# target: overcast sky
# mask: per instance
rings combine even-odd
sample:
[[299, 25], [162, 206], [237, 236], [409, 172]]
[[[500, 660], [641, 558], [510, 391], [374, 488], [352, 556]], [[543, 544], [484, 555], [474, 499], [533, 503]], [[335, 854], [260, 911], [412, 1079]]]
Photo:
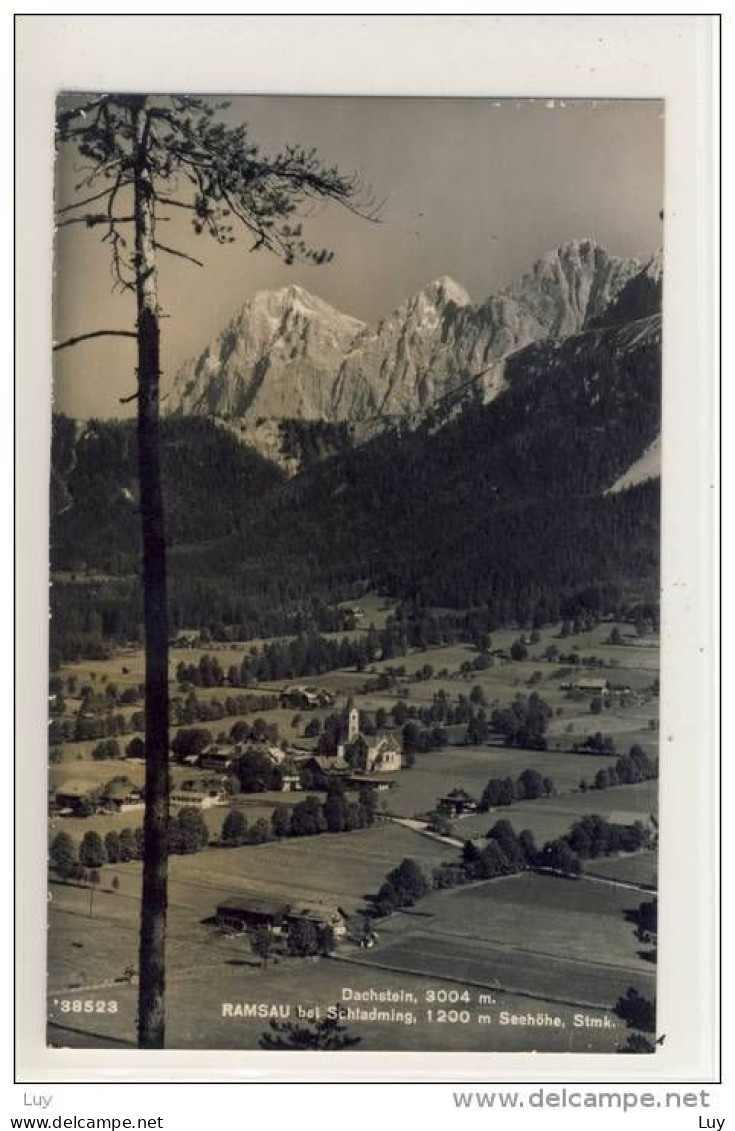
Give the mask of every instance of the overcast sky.
[[[364, 221], [332, 204], [306, 223], [304, 232], [315, 244], [332, 246], [336, 259], [324, 267], [286, 266], [265, 251], [249, 254], [247, 238], [223, 248], [193, 234], [184, 211], [166, 225], [165, 239], [204, 260], [205, 269], [163, 255], [160, 262], [159, 297], [167, 318], [162, 324], [164, 380], [170, 380], [181, 363], [204, 347], [252, 292], [297, 282], [347, 313], [374, 324], [416, 290], [441, 274], [453, 277], [479, 302], [523, 274], [543, 253], [572, 238], [592, 238], [615, 254], [645, 258], [662, 245], [664, 105], [657, 102], [587, 102], [449, 99], [312, 98], [271, 96], [234, 98], [228, 120], [248, 122], [252, 139], [270, 153], [291, 142], [315, 147], [325, 162], [359, 174], [384, 201], [379, 225]], [[57, 241], [55, 338], [59, 339], [100, 328], [133, 328], [133, 296], [112, 293], [108, 245], [98, 243], [100, 232], [76, 226], [60, 230]], [[134, 389], [134, 342], [109, 337], [58, 353], [55, 408], [81, 418], [132, 414], [134, 406], [121, 407], [118, 399]], [[57, 174], [58, 204], [68, 204], [80, 175], [70, 154], [61, 154]]]

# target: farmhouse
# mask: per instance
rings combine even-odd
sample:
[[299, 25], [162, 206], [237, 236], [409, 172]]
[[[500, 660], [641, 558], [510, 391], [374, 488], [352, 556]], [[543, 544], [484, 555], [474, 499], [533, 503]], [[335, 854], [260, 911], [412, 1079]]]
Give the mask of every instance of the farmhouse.
[[302, 762], [313, 755], [314, 749], [314, 743], [310, 742], [300, 742], [297, 740], [286, 746], [285, 751], [286, 757], [295, 762]]
[[282, 765], [287, 757], [286, 753], [281, 747], [274, 745], [264, 746], [258, 744], [255, 748], [257, 752], [263, 754], [275, 765]]
[[654, 816], [632, 811], [616, 810], [611, 812], [607, 818], [611, 824], [626, 827], [631, 827], [637, 824], [641, 824], [648, 834], [656, 834], [658, 826]]
[[[195, 754], [190, 754], [181, 759], [181, 764], [188, 767], [195, 767], [199, 766], [200, 760], [200, 756]], [[144, 759], [139, 760], [144, 762]]]
[[219, 925], [230, 930], [243, 931], [265, 927], [279, 934], [293, 922], [309, 922], [320, 928], [331, 928], [335, 939], [343, 938], [347, 932], [345, 917], [337, 906], [325, 903], [313, 903], [301, 901], [291, 903], [252, 893], [245, 893], [222, 901], [217, 907], [216, 916]]
[[113, 781], [104, 790], [104, 808], [116, 812], [124, 812], [144, 808], [144, 803], [141, 790], [129, 781]]
[[376, 792], [386, 792], [394, 787], [396, 783], [395, 778], [369, 774], [352, 773], [345, 778], [345, 784], [348, 788], [360, 791], [365, 789]]
[[233, 750], [222, 750], [216, 747], [213, 747], [203, 752], [199, 759], [199, 765], [204, 769], [216, 771], [220, 773], [227, 773], [232, 771], [236, 768], [238, 760], [238, 754]]
[[71, 814], [85, 816], [96, 810], [99, 797], [99, 790], [87, 781], [77, 780], [69, 780], [61, 784], [56, 791], [55, 798], [56, 805], [61, 812], [67, 812]]
[[593, 695], [609, 695], [609, 687], [608, 680], [603, 678], [585, 678], [583, 677], [561, 685], [563, 690], [571, 690]]
[[278, 788], [283, 792], [292, 792], [301, 790], [301, 777], [299, 769], [291, 763], [283, 763], [279, 768], [279, 783]]
[[306, 776], [311, 778], [310, 788], [319, 789], [326, 788], [330, 779], [339, 778], [346, 778], [350, 771], [350, 765], [342, 757], [314, 756], [303, 763], [302, 771]]
[[207, 793], [214, 797], [220, 797], [228, 793], [227, 786], [228, 779], [227, 775], [214, 775], [205, 777], [188, 779], [181, 782], [177, 788], [177, 792], [184, 793]]
[[288, 904], [255, 894], [244, 894], [224, 900], [217, 907], [216, 916], [218, 924], [231, 930], [242, 931], [259, 927], [266, 927], [277, 932], [281, 931], [290, 908]]
[[331, 929], [335, 939], [343, 938], [347, 932], [345, 919], [339, 909], [335, 906], [322, 903], [296, 903], [290, 906], [285, 918], [286, 924], [297, 921], [304, 921], [312, 923], [318, 928], [323, 928], [327, 927]]
[[308, 710], [331, 706], [334, 701], [334, 695], [326, 689], [293, 685], [283, 689], [280, 697], [282, 706], [297, 709]]
[[478, 803], [463, 789], [458, 787], [452, 790], [445, 796], [439, 799], [437, 807], [439, 811], [450, 816], [460, 816], [465, 814], [478, 812]]
[[193, 648], [198, 646], [200, 639], [198, 634], [193, 634], [180, 631], [177, 635], [169, 639], [169, 646], [173, 648]]

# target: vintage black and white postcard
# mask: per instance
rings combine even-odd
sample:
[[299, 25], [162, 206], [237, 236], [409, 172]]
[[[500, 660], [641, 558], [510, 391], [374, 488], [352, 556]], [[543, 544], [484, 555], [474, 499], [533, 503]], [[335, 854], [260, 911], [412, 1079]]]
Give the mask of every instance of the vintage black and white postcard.
[[674, 942], [659, 915], [661, 777], [677, 772], [661, 723], [662, 613], [662, 451], [667, 447], [668, 217], [666, 93], [520, 96], [498, 87], [482, 96], [255, 92], [243, 81], [218, 94], [203, 85], [59, 85], [52, 108], [55, 147], [49, 553], [46, 1032], [49, 1050], [108, 1050], [123, 1068], [128, 1050], [318, 1051], [356, 1053], [560, 1054], [653, 1064], [668, 1033], [658, 1009], [657, 960]]

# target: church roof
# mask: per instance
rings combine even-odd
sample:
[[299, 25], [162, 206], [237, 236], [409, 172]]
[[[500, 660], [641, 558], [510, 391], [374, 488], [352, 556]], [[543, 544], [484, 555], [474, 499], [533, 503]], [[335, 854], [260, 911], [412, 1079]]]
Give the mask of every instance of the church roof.
[[349, 763], [344, 759], [338, 756], [316, 756], [309, 761], [316, 763], [320, 770], [329, 773], [339, 773], [348, 771], [350, 767]]
[[382, 732], [377, 735], [366, 739], [366, 744], [369, 750], [383, 749], [396, 750], [400, 750], [400, 746], [394, 734], [387, 734]]

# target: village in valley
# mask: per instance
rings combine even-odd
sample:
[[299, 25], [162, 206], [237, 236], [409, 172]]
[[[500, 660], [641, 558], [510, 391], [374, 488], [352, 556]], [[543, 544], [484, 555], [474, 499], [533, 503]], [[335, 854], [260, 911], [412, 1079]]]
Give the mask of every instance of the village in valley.
[[[381, 654], [396, 609], [390, 599], [368, 592], [344, 610], [352, 627], [344, 639], [360, 643], [357, 662], [276, 680], [252, 675], [270, 647], [308, 647], [302, 639], [221, 642], [187, 631], [172, 638], [170, 655], [171, 781], [168, 956], [170, 1047], [257, 1048], [272, 1021], [338, 1017], [364, 1049], [644, 1051], [651, 1037], [656, 948], [659, 627], [648, 618], [618, 620], [588, 612], [552, 625], [500, 630], [469, 640], [437, 639]], [[110, 1048], [134, 1044], [145, 765], [142, 729], [143, 653], [132, 646], [101, 659], [63, 663], [50, 684], [49, 1041]]]

